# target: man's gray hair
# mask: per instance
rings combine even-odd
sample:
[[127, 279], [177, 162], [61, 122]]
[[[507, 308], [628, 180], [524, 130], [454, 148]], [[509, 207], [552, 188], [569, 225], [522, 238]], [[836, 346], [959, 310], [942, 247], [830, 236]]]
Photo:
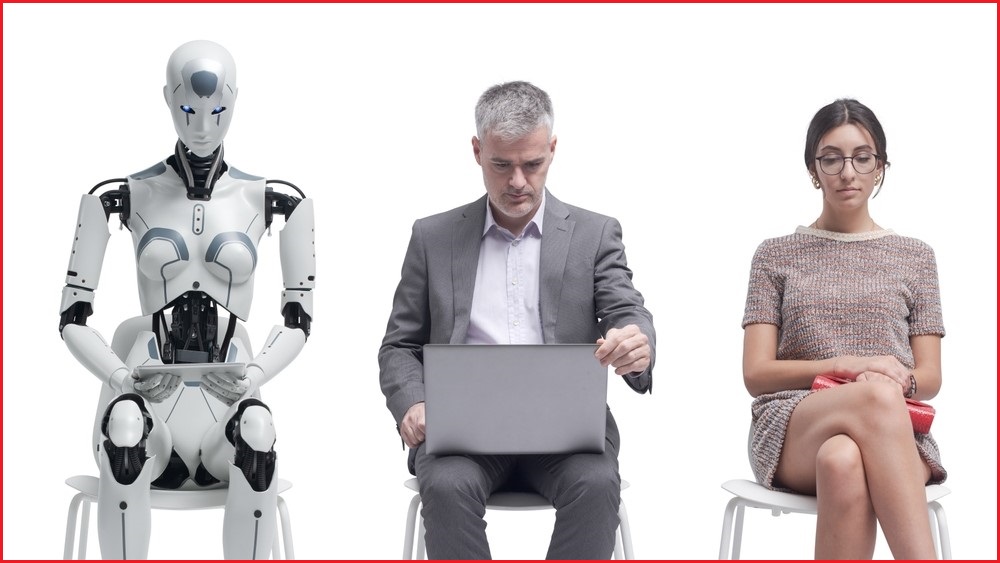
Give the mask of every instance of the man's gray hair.
[[554, 116], [551, 100], [547, 93], [532, 84], [522, 81], [516, 81], [495, 85], [484, 92], [476, 105], [475, 112], [477, 135], [482, 141], [489, 132], [505, 140], [517, 139], [532, 133], [543, 125], [551, 138]]

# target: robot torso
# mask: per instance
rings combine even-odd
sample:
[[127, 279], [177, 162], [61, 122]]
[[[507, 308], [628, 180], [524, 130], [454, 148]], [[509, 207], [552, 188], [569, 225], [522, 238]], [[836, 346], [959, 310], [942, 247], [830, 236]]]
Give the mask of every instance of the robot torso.
[[179, 296], [188, 291], [203, 292], [240, 319], [247, 320], [251, 305], [258, 244], [265, 230], [265, 180], [241, 172], [231, 167], [219, 178], [208, 200], [189, 200], [182, 180], [171, 167], [162, 162], [128, 178], [131, 205], [129, 222], [135, 249], [139, 295], [143, 315], [150, 315], [163, 309]]

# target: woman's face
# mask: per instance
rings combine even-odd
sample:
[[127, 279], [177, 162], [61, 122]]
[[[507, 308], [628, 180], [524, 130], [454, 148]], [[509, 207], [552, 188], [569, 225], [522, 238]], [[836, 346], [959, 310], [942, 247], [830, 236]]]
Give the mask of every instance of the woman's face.
[[845, 124], [830, 130], [820, 140], [814, 157], [822, 159], [815, 161], [814, 172], [822, 190], [824, 199], [828, 204], [836, 208], [847, 209], [863, 206], [874, 191], [877, 178], [883, 173], [882, 161], [876, 158], [877, 152], [873, 138], [865, 129], [853, 124]]

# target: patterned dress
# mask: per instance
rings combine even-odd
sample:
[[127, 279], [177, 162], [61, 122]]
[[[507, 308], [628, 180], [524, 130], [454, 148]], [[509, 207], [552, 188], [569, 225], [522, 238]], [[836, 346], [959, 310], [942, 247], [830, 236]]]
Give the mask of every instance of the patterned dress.
[[[792, 235], [766, 240], [756, 250], [752, 263], [743, 327], [761, 322], [778, 326], [777, 360], [820, 360], [843, 355], [868, 356], [893, 356], [909, 368], [915, 367], [909, 337], [921, 335], [944, 335], [936, 263], [933, 250], [923, 242], [885, 230], [862, 233], [840, 233], [799, 226]], [[750, 461], [758, 483], [771, 488], [791, 414], [799, 401], [811, 392], [806, 388], [761, 395], [753, 401], [749, 449]], [[918, 450], [932, 470], [932, 483], [946, 479], [937, 444], [930, 434], [914, 434]]]

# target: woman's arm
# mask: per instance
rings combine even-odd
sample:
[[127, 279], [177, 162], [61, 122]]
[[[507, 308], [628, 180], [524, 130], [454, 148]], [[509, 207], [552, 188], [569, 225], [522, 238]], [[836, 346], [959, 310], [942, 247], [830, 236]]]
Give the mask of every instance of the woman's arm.
[[744, 385], [752, 396], [792, 389], [809, 389], [816, 374], [835, 371], [835, 358], [817, 361], [797, 360], [777, 360], [778, 329], [777, 325], [760, 323], [745, 326], [743, 362]]
[[941, 358], [941, 336], [932, 334], [915, 336], [910, 337], [910, 343], [913, 354], [915, 366], [912, 371], [917, 383], [916, 394], [911, 398], [919, 400], [925, 400], [935, 397], [940, 390], [942, 381]]
[[919, 336], [911, 338], [916, 366], [912, 371], [893, 356], [839, 356], [817, 361], [777, 359], [778, 326], [771, 324], [757, 323], [746, 325], [745, 330], [743, 366], [745, 386], [752, 396], [792, 389], [808, 389], [816, 375], [831, 373], [843, 378], [853, 380], [867, 372], [882, 374], [898, 382], [904, 394], [909, 388], [909, 377], [912, 372], [918, 381], [917, 397], [932, 397], [940, 387], [940, 338], [936, 336]]

